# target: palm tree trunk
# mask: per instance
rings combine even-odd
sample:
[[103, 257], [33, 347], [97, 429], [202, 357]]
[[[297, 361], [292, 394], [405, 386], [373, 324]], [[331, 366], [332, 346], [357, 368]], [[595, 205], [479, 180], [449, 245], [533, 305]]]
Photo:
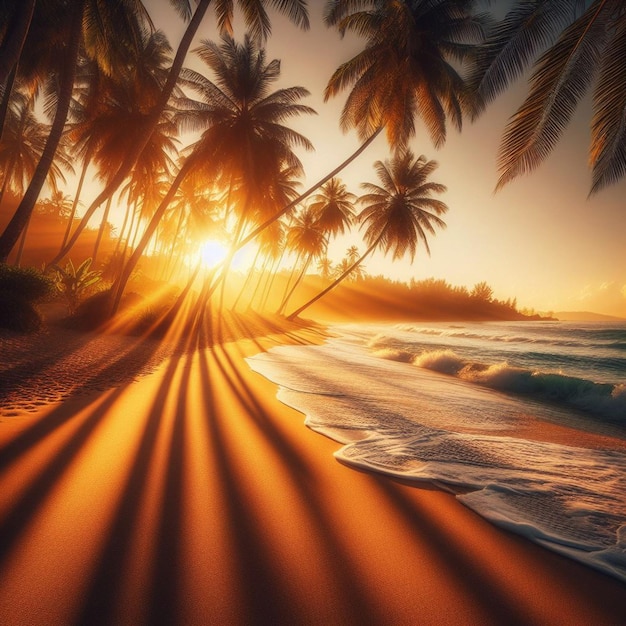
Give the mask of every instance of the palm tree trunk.
[[69, 251], [93, 214], [103, 202], [116, 191], [128, 175], [150, 139], [168, 102], [176, 83], [189, 48], [210, 3], [210, 0], [200, 0], [180, 42], [158, 102], [146, 118], [142, 137], [126, 155], [115, 175], [88, 208], [82, 220], [69, 242], [49, 264], [58, 263]]
[[309, 255], [301, 271], [288, 294], [286, 295], [277, 312], [281, 316], [288, 303], [291, 297], [302, 280], [310, 264], [312, 259], [312, 255]]
[[248, 274], [241, 289], [232, 306], [232, 310], [235, 311], [238, 304], [241, 298], [246, 290], [254, 275], [254, 270], [256, 266], [257, 261], [261, 253], [261, 249], [258, 247], [253, 261], [251, 270]]
[[288, 277], [287, 282], [283, 291], [283, 295], [277, 313], [281, 308], [284, 302], [293, 280], [296, 274], [297, 268], [303, 256], [303, 252], [299, 252], [295, 262]]
[[95, 266], [95, 262], [107, 222], [112, 202], [112, 196], [108, 199], [98, 232], [96, 240], [94, 247], [92, 258], [92, 262]]
[[191, 161], [188, 159], [182, 166], [168, 191], [150, 220], [139, 242], [128, 260], [122, 270], [112, 289], [114, 296], [110, 313], [115, 314], [119, 306], [122, 295], [129, 279], [140, 258], [143, 254], [157, 228], [160, 221], [191, 167]]
[[68, 222], [61, 247], [62, 248], [65, 246], [69, 237], [75, 216], [87, 171], [89, 166], [93, 150], [91, 146], [86, 156], [77, 187]]
[[164, 280], [171, 280], [175, 266], [174, 259], [176, 248], [176, 244], [182, 231], [182, 227], [185, 216], [185, 211], [181, 209], [175, 232], [172, 238], [172, 242], [170, 250], [163, 272], [163, 276]]
[[7, 169], [4, 175], [2, 186], [0, 189], [0, 205], [2, 201], [8, 185], [15, 162], [13, 158]]
[[278, 273], [280, 265], [285, 255], [287, 247], [285, 246], [282, 251], [280, 256], [273, 265], [269, 276], [263, 291], [259, 306], [261, 310], [267, 309], [268, 305], [269, 296], [272, 290], [273, 285]]
[[2, 96], [2, 100], [0, 104], [0, 140], [1, 142], [4, 131], [6, 119], [9, 108], [11, 96], [13, 91], [13, 87], [17, 73], [17, 63], [9, 74], [4, 86], [0, 82], [0, 93]]
[[7, 79], [18, 63], [30, 25], [36, 2], [36, 0], [21, 0], [21, 2], [14, 3], [15, 8], [10, 23], [6, 25], [6, 36], [0, 48], [0, 86], [4, 85]]
[[27, 223], [47, 177], [54, 158], [55, 153], [63, 132], [70, 105], [80, 46], [82, 29], [82, 21], [86, 0], [76, 0], [72, 5], [72, 19], [71, 36], [66, 53], [65, 61], [61, 77], [59, 97], [52, 125], [43, 152], [27, 190], [11, 220], [0, 237], [0, 261], [5, 261], [18, 240]]
[[333, 289], [347, 277], [351, 273], [373, 252], [380, 242], [384, 234], [385, 230], [383, 229], [381, 233], [361, 257], [332, 283], [318, 294], [303, 305], [287, 316], [287, 320], [291, 321], [306, 309]]
[[239, 249], [258, 236], [258, 234], [281, 217], [329, 180], [335, 176], [359, 156], [376, 138], [384, 128], [381, 127], [372, 134], [358, 149], [331, 172], [308, 189], [273, 216], [264, 222], [242, 239], [237, 249]]
[[264, 261], [259, 276], [252, 294], [249, 300], [247, 310], [252, 309], [254, 301], [259, 293], [264, 280], [268, 271], [268, 267], [271, 257], [267, 256]]
[[[124, 234], [126, 231], [126, 227], [129, 226], [129, 220], [131, 211], [129, 206], [127, 204], [127, 208], [124, 213], [124, 217], [122, 225], [119, 234], [113, 254], [114, 259], [116, 257], [120, 249], [122, 242], [124, 239]], [[129, 229], [129, 235], [130, 233], [130, 227]]]

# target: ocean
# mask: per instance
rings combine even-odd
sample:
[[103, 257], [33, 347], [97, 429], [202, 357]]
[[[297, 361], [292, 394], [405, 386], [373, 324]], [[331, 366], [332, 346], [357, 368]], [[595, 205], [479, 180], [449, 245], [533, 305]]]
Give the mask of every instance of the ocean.
[[626, 323], [520, 322], [472, 323], [357, 324], [330, 326], [331, 338], [320, 346], [281, 346], [248, 359], [251, 368], [279, 385], [278, 399], [305, 414], [306, 425], [344, 445], [334, 455], [344, 464], [414, 481], [428, 481], [453, 492], [462, 503], [496, 524], [626, 582]]

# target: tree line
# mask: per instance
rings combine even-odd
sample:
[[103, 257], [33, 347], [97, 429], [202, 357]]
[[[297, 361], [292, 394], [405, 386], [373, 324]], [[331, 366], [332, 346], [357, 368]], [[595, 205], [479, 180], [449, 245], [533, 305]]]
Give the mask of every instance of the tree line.
[[[205, 275], [207, 300], [225, 283], [236, 252], [255, 239], [259, 260], [269, 277], [287, 251], [294, 253], [294, 271], [277, 310], [294, 317], [356, 272], [374, 251], [413, 261], [419, 247], [429, 253], [428, 238], [445, 225], [441, 217], [449, 208], [436, 196], [445, 192], [445, 185], [431, 180], [437, 162], [414, 154], [410, 146], [420, 122], [436, 148], [444, 144], [449, 123], [460, 130], [464, 120], [477, 118], [486, 106], [527, 70], [532, 69], [529, 92], [504, 132], [499, 158], [500, 186], [538, 166], [558, 141], [581, 97], [592, 88], [594, 110], [591, 127], [592, 194], [621, 178], [626, 170], [623, 116], [626, 102], [626, 82], [622, 80], [626, 47], [626, 7], [618, 0], [564, 3], [516, 1], [502, 20], [482, 11], [476, 0], [327, 1], [323, 10], [326, 27], [360, 36], [363, 48], [331, 74], [324, 95], [326, 100], [348, 91], [339, 124], [342, 131], [355, 131], [362, 142], [357, 151], [307, 190], [299, 191], [305, 173], [297, 151], [313, 149], [312, 142], [289, 126], [291, 119], [316, 113], [302, 101], [310, 94], [303, 86], [277, 87], [281, 60], [267, 58], [264, 46], [271, 34], [271, 11], [283, 12], [297, 28], [309, 28], [308, 8], [303, 0], [266, 1], [169, 0], [187, 26], [175, 50], [152, 22], [150, 1], [130, 0], [106, 3], [89, 0], [13, 0], [0, 5], [0, 199], [10, 190], [20, 200], [0, 237], [0, 261], [6, 261], [23, 239], [45, 183], [58, 194], [70, 172], [78, 176], [66, 229], [50, 266], [66, 259], [96, 212], [103, 207], [101, 220], [103, 236], [113, 203], [126, 206], [108, 305], [113, 314], [138, 263], [154, 250], [167, 258], [165, 276], [183, 271], [194, 248], [209, 237], [227, 241], [230, 249], [220, 268]], [[311, 265], [324, 259], [329, 240], [357, 226], [364, 240], [364, 253], [351, 255], [334, 281], [293, 312], [287, 306]], [[337, 175], [383, 133], [391, 154], [375, 163], [378, 182], [364, 182], [360, 196], [347, 190]], [[78, 220], [74, 220], [87, 173], [94, 172], [100, 191]], [[247, 31], [239, 41], [233, 31], [235, 7], [240, 10]], [[207, 23], [218, 27], [219, 40], [201, 39]], [[202, 72], [185, 66], [191, 54], [201, 62]]]

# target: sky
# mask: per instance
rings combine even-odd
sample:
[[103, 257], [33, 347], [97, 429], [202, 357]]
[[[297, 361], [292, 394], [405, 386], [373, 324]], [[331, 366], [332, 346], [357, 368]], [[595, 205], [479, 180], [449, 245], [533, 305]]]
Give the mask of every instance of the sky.
[[[588, 198], [591, 177], [586, 163], [589, 138], [590, 104], [582, 104], [554, 153], [539, 169], [494, 193], [497, 176], [496, 163], [499, 141], [507, 121], [525, 97], [526, 84], [521, 80], [492, 104], [474, 124], [467, 120], [461, 133], [450, 127], [445, 147], [436, 150], [420, 125], [410, 147], [416, 155], [422, 154], [440, 164], [432, 179], [447, 186], [447, 192], [439, 197], [450, 207], [444, 218], [448, 227], [430, 239], [431, 257], [422, 247], [412, 265], [408, 259], [393, 262], [380, 254], [365, 260], [366, 271], [372, 275], [382, 274], [397, 280], [436, 278], [468, 287], [485, 280], [499, 299], [517, 298], [518, 307], [544, 311], [592, 311], [626, 318], [626, 180]], [[299, 153], [306, 172], [303, 190], [334, 168], [360, 145], [354, 131], [344, 135], [338, 124], [346, 93], [324, 104], [323, 91], [334, 70], [359, 50], [363, 42], [354, 37], [342, 39], [336, 31], [326, 28], [322, 21], [323, 2], [310, 2], [311, 30], [303, 32], [277, 13], [272, 13], [272, 36], [266, 45], [267, 59], [281, 58], [281, 86], [304, 86], [312, 94], [302, 102], [314, 108], [318, 114], [292, 122], [291, 126], [309, 138], [315, 146], [315, 153]], [[372, 165], [391, 156], [384, 137], [379, 137], [356, 161], [339, 175], [350, 191], [358, 195], [362, 181], [378, 182]], [[175, 49], [184, 26], [164, 0], [145, 0], [156, 26], [165, 31]], [[329, 257], [339, 262], [350, 245], [366, 248], [356, 235], [331, 243]], [[198, 38], [214, 38], [212, 13], [207, 15]], [[243, 39], [243, 24], [235, 22], [235, 38]]]

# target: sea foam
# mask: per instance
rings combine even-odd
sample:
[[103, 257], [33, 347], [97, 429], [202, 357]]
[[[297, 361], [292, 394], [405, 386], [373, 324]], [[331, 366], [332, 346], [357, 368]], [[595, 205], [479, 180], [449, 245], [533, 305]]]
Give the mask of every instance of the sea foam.
[[[569, 422], [571, 410], [567, 406], [576, 398], [588, 401], [593, 412], [605, 401], [609, 411], [621, 411], [626, 397], [625, 384], [599, 383], [561, 373], [538, 372], [502, 361], [493, 364], [453, 349], [425, 349], [405, 340], [406, 330], [349, 326], [335, 329], [340, 336], [321, 346], [283, 346], [249, 359], [251, 367], [280, 385], [279, 399], [306, 414], [307, 426], [344, 444], [334, 455], [344, 464], [416, 481], [429, 481], [454, 491], [460, 501], [490, 521], [626, 582], [626, 455], [621, 428], [614, 448], [597, 449], [597, 441], [584, 447], [585, 431], [578, 431], [576, 448], [541, 440], [545, 421]], [[537, 436], [527, 439], [518, 435], [535, 427]], [[412, 335], [436, 338], [411, 331]], [[571, 429], [580, 422], [570, 421]]]

